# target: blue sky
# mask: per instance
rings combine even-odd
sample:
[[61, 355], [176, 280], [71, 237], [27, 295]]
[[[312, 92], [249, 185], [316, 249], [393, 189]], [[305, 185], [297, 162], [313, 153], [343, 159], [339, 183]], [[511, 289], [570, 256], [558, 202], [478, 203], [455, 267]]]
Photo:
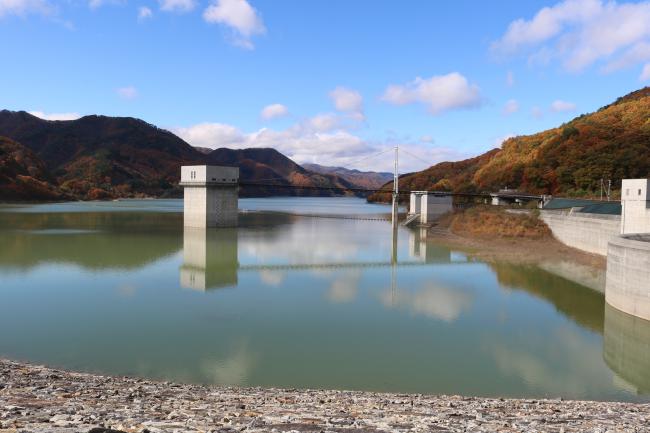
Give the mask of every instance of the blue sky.
[[0, 108], [29, 111], [50, 119], [64, 119], [93, 114], [137, 117], [175, 132], [194, 145], [213, 147], [272, 146], [300, 162], [353, 166], [362, 169], [391, 169], [392, 159], [386, 155], [371, 156], [400, 144], [402, 171], [420, 169], [435, 162], [472, 156], [499, 145], [503, 137], [532, 133], [558, 125], [582, 113], [590, 112], [643, 85], [650, 79], [650, 2], [604, 2], [593, 0], [477, 2], [302, 0], [0, 0], [1, 73]]

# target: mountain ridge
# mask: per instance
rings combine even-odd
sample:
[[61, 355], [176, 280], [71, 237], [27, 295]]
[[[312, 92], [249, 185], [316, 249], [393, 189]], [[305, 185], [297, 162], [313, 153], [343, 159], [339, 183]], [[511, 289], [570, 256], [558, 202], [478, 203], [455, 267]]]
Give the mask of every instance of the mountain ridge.
[[303, 167], [313, 172], [324, 174], [333, 174], [347, 180], [364, 188], [371, 189], [378, 189], [391, 179], [393, 178], [393, 174], [386, 172], [364, 171], [335, 166], [327, 166], [311, 163], [304, 163]]
[[[0, 114], [0, 134], [23, 146], [43, 163], [52, 189], [61, 192], [61, 196], [82, 199], [102, 199], [124, 197], [180, 197], [183, 191], [177, 186], [181, 165], [194, 164], [224, 164], [240, 166], [242, 182], [251, 182], [270, 178], [276, 180], [263, 187], [241, 187], [241, 196], [270, 195], [334, 195], [332, 188], [347, 188], [357, 186], [338, 176], [310, 172], [275, 149], [216, 149], [206, 153], [193, 147], [171, 132], [137, 118], [90, 115], [74, 120], [57, 121], [41, 119], [26, 112], [2, 110]], [[298, 188], [302, 186], [322, 186], [330, 189], [321, 192]], [[29, 194], [13, 197], [17, 200], [33, 199]]]
[[[620, 189], [620, 181], [624, 178], [650, 178], [650, 87], [644, 87], [621, 97], [594, 112], [581, 115], [557, 127], [533, 134], [509, 138], [502, 143], [501, 147], [462, 161], [440, 163], [418, 172], [400, 176], [399, 185], [402, 190], [431, 190], [461, 192], [491, 192], [506, 187], [529, 193], [584, 197], [596, 197], [599, 192], [601, 179], [611, 179], [614, 189]], [[369, 196], [370, 201], [387, 201], [389, 197], [387, 193], [382, 192]], [[381, 187], [387, 190], [392, 189], [392, 180]]]

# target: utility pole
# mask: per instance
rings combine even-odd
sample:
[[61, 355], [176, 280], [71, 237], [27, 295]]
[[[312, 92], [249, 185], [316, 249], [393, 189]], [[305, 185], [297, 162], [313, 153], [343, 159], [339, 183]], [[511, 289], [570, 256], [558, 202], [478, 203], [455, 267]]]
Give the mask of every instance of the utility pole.
[[398, 146], [395, 146], [394, 174], [394, 183], [392, 197], [392, 249], [391, 262], [396, 264], [397, 258], [397, 239], [398, 217], [398, 195], [399, 191], [398, 180], [399, 177], [398, 172]]
[[607, 197], [607, 201], [610, 201], [611, 197], [611, 184], [612, 182], [610, 178], [608, 181]]
[[601, 177], [600, 184], [600, 201], [604, 200], [603, 199], [604, 180], [603, 178], [602, 178]]
[[392, 198], [392, 222], [393, 228], [397, 228], [397, 220], [398, 198], [399, 188], [398, 181], [399, 183], [398, 166], [398, 146], [395, 146], [394, 167], [394, 182]]

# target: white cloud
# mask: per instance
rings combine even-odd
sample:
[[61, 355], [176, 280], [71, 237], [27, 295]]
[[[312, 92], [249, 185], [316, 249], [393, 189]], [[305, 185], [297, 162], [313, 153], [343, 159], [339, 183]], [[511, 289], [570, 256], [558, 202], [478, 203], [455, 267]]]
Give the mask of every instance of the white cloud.
[[536, 119], [540, 119], [544, 116], [544, 112], [543, 111], [540, 107], [536, 106], [534, 106], [531, 110], [531, 112], [532, 116]]
[[122, 87], [117, 89], [117, 93], [119, 97], [123, 99], [130, 100], [134, 99], [138, 96], [138, 92], [136, 88], [132, 86], [125, 86], [127, 87]]
[[634, 52], [640, 50], [639, 45], [648, 43], [650, 36], [650, 2], [646, 1], [636, 3], [595, 0], [564, 0], [551, 7], [545, 7], [539, 10], [532, 19], [518, 19], [512, 22], [503, 36], [492, 44], [492, 51], [499, 55], [508, 55], [523, 51], [529, 51], [531, 63], [548, 62], [554, 59], [558, 59], [566, 70], [577, 72], [599, 61], [606, 61], [605, 71], [617, 68], [611, 64], [633, 64], [650, 59], [635, 59]]
[[[414, 143], [405, 140], [398, 143], [391, 141], [367, 141], [335, 124], [338, 118], [334, 115], [318, 115], [291, 126], [283, 130], [276, 130], [265, 128], [252, 132], [245, 132], [231, 125], [218, 123], [203, 123], [187, 127], [173, 128], [171, 130], [192, 145], [214, 149], [221, 147], [240, 149], [245, 148], [274, 148], [299, 163], [316, 163], [325, 165], [384, 171], [392, 171], [393, 159], [385, 153], [375, 158], [371, 156], [385, 150], [392, 149], [397, 143], [405, 152], [400, 157], [400, 168], [402, 172], [420, 170], [443, 160], [454, 160], [467, 156], [456, 150]], [[358, 164], [354, 162], [367, 157], [371, 157]]]
[[324, 114], [318, 114], [307, 120], [304, 124], [309, 129], [319, 132], [325, 132], [334, 130], [340, 128], [341, 123], [341, 119], [337, 115], [330, 113], [326, 113]]
[[288, 115], [288, 109], [285, 105], [281, 104], [271, 104], [263, 108], [260, 115], [263, 119], [268, 120], [281, 117]]
[[363, 97], [358, 91], [339, 86], [329, 93], [329, 95], [338, 111], [349, 113], [358, 120], [363, 120], [365, 119], [363, 103]]
[[508, 71], [506, 75], [506, 83], [508, 87], [513, 87], [515, 83], [514, 73], [512, 71]]
[[142, 21], [152, 17], [153, 13], [151, 9], [147, 7], [143, 6], [138, 9], [138, 20]]
[[30, 14], [50, 15], [55, 13], [56, 9], [49, 0], [0, 0], [0, 18], [7, 15], [13, 15], [24, 16]]
[[196, 5], [195, 0], [158, 0], [159, 5], [161, 10], [167, 12], [188, 12], [194, 9]]
[[125, 4], [127, 0], [88, 0], [88, 4], [91, 9], [95, 9], [105, 5], [112, 4], [120, 5], [121, 4]]
[[632, 66], [645, 61], [650, 60], [650, 43], [646, 42], [640, 42], [628, 49], [614, 60], [609, 61], [602, 69], [602, 72], [609, 73]]
[[73, 112], [65, 113], [46, 113], [42, 111], [30, 111], [28, 113], [45, 120], [74, 120], [83, 117], [78, 113]]
[[246, 49], [253, 49], [254, 46], [250, 38], [255, 35], [264, 34], [266, 31], [264, 24], [256, 9], [251, 6], [247, 0], [214, 0], [205, 10], [203, 14], [204, 20], [209, 23], [215, 23], [227, 26], [233, 31], [233, 36], [232, 43]]
[[465, 77], [457, 72], [453, 72], [446, 75], [436, 76], [426, 79], [418, 77], [414, 80], [404, 85], [389, 85], [383, 95], [381, 100], [397, 105], [404, 105], [418, 102], [427, 105], [431, 114], [435, 115], [454, 109], [477, 107], [481, 102], [480, 91], [478, 86], [469, 83]]
[[432, 143], [434, 142], [434, 138], [430, 135], [424, 135], [420, 137], [420, 141], [424, 143]]
[[222, 147], [237, 148], [246, 148], [246, 136], [240, 130], [233, 126], [219, 123], [202, 123], [186, 128], [176, 128], [172, 131], [178, 135], [193, 146], [210, 148], [214, 149]]
[[551, 110], [554, 112], [563, 112], [572, 111], [576, 109], [576, 104], [569, 102], [561, 100], [555, 100], [551, 105]]
[[642, 72], [639, 78], [641, 82], [642, 81], [645, 81], [650, 80], [650, 63], [648, 63], [644, 65]]
[[506, 103], [503, 109], [503, 112], [505, 115], [509, 115], [519, 111], [519, 103], [515, 99], [511, 99], [506, 102]]

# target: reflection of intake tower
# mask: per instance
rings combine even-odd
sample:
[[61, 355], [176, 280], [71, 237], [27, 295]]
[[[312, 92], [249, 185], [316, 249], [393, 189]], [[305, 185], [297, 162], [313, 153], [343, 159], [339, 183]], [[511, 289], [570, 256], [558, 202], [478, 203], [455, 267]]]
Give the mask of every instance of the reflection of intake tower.
[[238, 247], [237, 230], [233, 228], [227, 229], [211, 230], [189, 227], [185, 227], [183, 243], [183, 264], [180, 270], [180, 287], [198, 290], [203, 290], [228, 286], [236, 286], [238, 281]]
[[645, 394], [650, 393], [650, 322], [618, 310], [610, 305], [605, 305], [603, 357], [606, 363], [618, 376], [636, 388], [639, 394]]
[[180, 184], [184, 189], [184, 225], [188, 227], [236, 227], [237, 225], [239, 167], [202, 166], [181, 166], [181, 180]]

